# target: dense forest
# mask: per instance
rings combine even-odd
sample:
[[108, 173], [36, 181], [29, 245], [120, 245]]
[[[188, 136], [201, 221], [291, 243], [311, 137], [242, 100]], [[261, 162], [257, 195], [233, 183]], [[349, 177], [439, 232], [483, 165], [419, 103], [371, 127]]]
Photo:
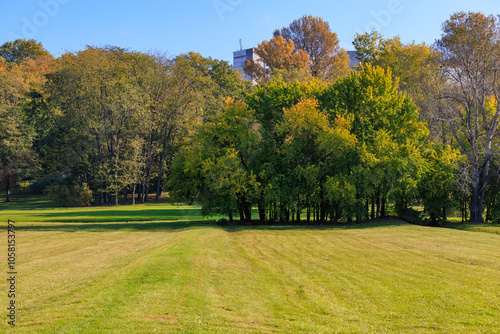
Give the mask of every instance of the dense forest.
[[403, 43], [399, 37], [386, 38], [375, 31], [356, 35], [353, 43], [360, 63], [351, 69], [346, 51], [340, 48], [337, 36], [326, 21], [317, 17], [305, 16], [274, 32], [269, 40], [258, 45], [255, 51], [265, 64], [247, 60], [244, 71], [254, 79], [251, 83], [226, 62], [203, 57], [195, 52], [171, 57], [161, 53], [141, 53], [112, 46], [92, 47], [55, 58], [36, 40], [20, 40], [4, 43], [0, 48], [0, 187], [9, 202], [12, 192], [46, 194], [65, 206], [136, 204], [159, 199], [166, 190], [172, 198], [195, 200], [202, 204], [204, 214], [223, 214], [232, 219], [251, 220], [254, 207], [260, 221], [286, 222], [300, 220], [311, 222], [363, 221], [392, 214], [416, 222], [425, 218], [432, 223], [446, 220], [451, 209], [461, 213], [462, 220], [477, 223], [500, 220], [500, 168], [498, 154], [500, 143], [498, 128], [500, 117], [500, 22], [497, 16], [460, 12], [452, 15], [442, 26], [442, 35], [433, 45]]

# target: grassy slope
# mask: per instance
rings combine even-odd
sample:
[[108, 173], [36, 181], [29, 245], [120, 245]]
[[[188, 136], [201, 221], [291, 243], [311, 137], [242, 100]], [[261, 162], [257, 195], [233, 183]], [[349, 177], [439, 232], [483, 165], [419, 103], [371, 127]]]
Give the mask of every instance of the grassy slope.
[[[111, 208], [57, 209], [10, 210], [4, 206], [0, 211], [0, 222], [10, 218], [18, 221], [18, 324], [16, 332], [25, 333], [168, 333], [172, 332], [297, 333], [366, 332], [389, 333], [414, 332], [499, 333], [500, 305], [500, 236], [496, 234], [414, 226], [395, 221], [378, 226], [363, 225], [346, 228], [238, 228], [227, 231], [205, 221], [191, 207], [162, 205]], [[2, 279], [0, 283], [0, 305], [7, 305], [6, 282]], [[153, 221], [126, 222], [129, 216], [141, 221], [151, 216]], [[9, 330], [5, 319], [0, 324], [0, 333]], [[161, 220], [162, 216], [176, 220]]]

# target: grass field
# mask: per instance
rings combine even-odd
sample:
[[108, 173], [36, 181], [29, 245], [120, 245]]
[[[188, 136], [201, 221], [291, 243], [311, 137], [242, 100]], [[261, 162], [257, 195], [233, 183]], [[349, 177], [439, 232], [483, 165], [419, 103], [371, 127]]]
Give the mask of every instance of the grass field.
[[[379, 221], [375, 224], [330, 227], [282, 226], [222, 228], [201, 217], [199, 208], [165, 203], [118, 207], [52, 209], [43, 198], [35, 198], [26, 206], [21, 202], [0, 205], [3, 245], [7, 241], [5, 223], [9, 218], [16, 221], [17, 264], [16, 301], [18, 305], [16, 333], [344, 333], [500, 333], [500, 236], [495, 229], [474, 231], [416, 226], [393, 220]], [[6, 278], [0, 282], [0, 305], [5, 311], [8, 304]], [[0, 332], [11, 331], [6, 317], [2, 317]], [[7, 251], [1, 258], [7, 268]]]

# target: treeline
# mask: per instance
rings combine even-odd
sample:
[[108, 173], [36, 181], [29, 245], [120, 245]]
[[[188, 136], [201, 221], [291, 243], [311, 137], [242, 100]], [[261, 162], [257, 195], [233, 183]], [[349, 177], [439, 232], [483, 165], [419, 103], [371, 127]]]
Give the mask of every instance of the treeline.
[[421, 205], [432, 222], [446, 220], [449, 209], [461, 211], [464, 222], [500, 221], [500, 202], [497, 198], [500, 182], [500, 167], [498, 163], [500, 108], [499, 62], [500, 58], [500, 30], [498, 17], [476, 13], [455, 13], [444, 23], [442, 37], [433, 45], [404, 43], [397, 37], [386, 39], [375, 31], [356, 35], [354, 42], [360, 65], [351, 70], [347, 53], [339, 47], [336, 35], [323, 19], [305, 16], [276, 31], [270, 41], [264, 41], [255, 49], [266, 67], [257, 61], [245, 63], [245, 71], [258, 85], [246, 81], [225, 62], [202, 57], [194, 52], [171, 58], [161, 54], [144, 54], [114, 47], [91, 48], [54, 59], [38, 42], [18, 40], [0, 46], [0, 181], [8, 196], [12, 186], [47, 192], [66, 205], [111, 204], [145, 202], [151, 192], [158, 199], [165, 188], [175, 198], [197, 199], [203, 206], [204, 214], [225, 214], [231, 219], [252, 220], [252, 208], [257, 208], [260, 221], [360, 221], [394, 213], [416, 222], [423, 217], [411, 207]]
[[451, 197], [455, 189], [454, 172], [461, 155], [448, 145], [437, 145], [426, 141], [428, 131], [410, 98], [400, 92], [390, 73], [380, 68], [367, 65], [330, 85], [315, 79], [308, 83], [273, 81], [258, 87], [241, 102], [228, 101], [223, 113], [212, 117], [209, 122], [201, 125], [190, 146], [184, 149], [174, 163], [169, 186], [177, 197], [195, 196], [202, 202], [205, 214], [220, 213], [228, 215], [231, 221], [236, 212], [241, 220], [251, 220], [251, 207], [257, 206], [261, 222], [269, 220], [284, 222], [304, 219], [308, 221], [361, 221], [387, 215], [389, 201], [394, 202], [397, 212], [403, 214], [417, 199], [423, 199], [426, 210], [435, 219], [440, 218], [457, 198]]
[[[226, 96], [239, 96], [250, 87], [226, 62], [205, 58], [195, 53], [183, 54], [172, 59], [160, 54], [147, 54], [129, 51], [115, 47], [97, 48], [90, 47], [81, 52], [65, 54], [54, 60], [38, 42], [19, 40], [2, 46], [3, 61], [0, 70], [0, 79], [3, 90], [0, 96], [2, 139], [0, 166], [2, 185], [7, 191], [8, 201], [11, 187], [17, 184], [26, 185], [23, 181], [36, 181], [30, 186], [36, 191], [45, 191], [55, 196], [62, 205], [117, 204], [121, 195], [125, 202], [146, 202], [150, 193], [155, 193], [157, 200], [163, 191], [171, 162], [179, 147], [186, 144], [199, 125], [211, 115], [219, 112]], [[90, 190], [94, 196], [87, 196]]]

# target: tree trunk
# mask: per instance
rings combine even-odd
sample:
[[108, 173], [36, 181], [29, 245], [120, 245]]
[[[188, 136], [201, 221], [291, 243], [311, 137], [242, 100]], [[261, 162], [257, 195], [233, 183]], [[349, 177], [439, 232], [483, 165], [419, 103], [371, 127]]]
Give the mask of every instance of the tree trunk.
[[135, 200], [136, 202], [135, 195], [136, 189], [136, 185], [134, 182], [132, 189], [132, 205], [135, 205]]
[[320, 219], [319, 219], [322, 223], [326, 221], [326, 203], [322, 202], [321, 201], [320, 208]]
[[462, 202], [462, 223], [463, 223], [467, 222], [468, 218], [467, 201], [464, 199]]
[[479, 224], [483, 223], [483, 213], [486, 185], [488, 177], [489, 167], [489, 161], [487, 161], [482, 168], [476, 164], [474, 167], [475, 171], [472, 195], [470, 205], [470, 219], [471, 223], [475, 223]]
[[[102, 172], [103, 168], [103, 158], [102, 149], [100, 143], [100, 137], [101, 136], [97, 135], [96, 140], [97, 140], [98, 154], [99, 164], [100, 168], [99, 171]], [[100, 206], [104, 205], [104, 183], [101, 178], [99, 193], [99, 204]]]
[[163, 152], [161, 157], [160, 166], [157, 183], [156, 198], [157, 203], [160, 200], [162, 191], [161, 188], [161, 177], [162, 173], [164, 156], [164, 152]]
[[382, 197], [381, 202], [382, 202], [381, 205], [381, 216], [382, 218], [386, 217], [386, 205], [387, 201], [385, 197], [386, 196]]
[[380, 215], [381, 204], [380, 199], [380, 195], [377, 195], [376, 204], [376, 217], [377, 219]]
[[488, 222], [488, 221], [492, 221], [491, 214], [491, 210], [494, 206], [495, 208], [497, 194], [493, 195], [491, 200], [489, 204], [490, 205], [487, 205], [486, 213], [486, 217], [485, 221]]
[[141, 182], [139, 185], [138, 197], [138, 201], [141, 203], [144, 203], [144, 184]]
[[264, 223], [266, 220], [265, 208], [263, 204], [260, 201], [258, 204], [259, 219], [261, 223]]
[[104, 205], [104, 195], [103, 184], [101, 181], [99, 192], [99, 204], [100, 206]]
[[128, 197], [128, 187], [125, 187], [124, 192], [124, 205], [127, 205]]
[[246, 204], [244, 207], [244, 212], [246, 221], [251, 222], [251, 205], [247, 203]]
[[482, 212], [483, 214], [484, 196], [484, 190], [478, 189], [476, 189], [480, 187], [476, 187], [473, 191], [471, 200], [470, 205], [470, 222], [479, 224], [483, 223], [483, 219]]
[[11, 193], [10, 186], [10, 177], [7, 177], [7, 182], [6, 197], [6, 201], [4, 202], [10, 202]]
[[243, 209], [240, 204], [239, 209], [240, 221], [242, 222], [246, 221], [245, 220]]
[[162, 173], [165, 156], [167, 141], [169, 140], [171, 133], [171, 128], [166, 134], [164, 138], [162, 153], [160, 161], [160, 164], [158, 178], [156, 196], [156, 201], [159, 201], [161, 194], [161, 183]]

